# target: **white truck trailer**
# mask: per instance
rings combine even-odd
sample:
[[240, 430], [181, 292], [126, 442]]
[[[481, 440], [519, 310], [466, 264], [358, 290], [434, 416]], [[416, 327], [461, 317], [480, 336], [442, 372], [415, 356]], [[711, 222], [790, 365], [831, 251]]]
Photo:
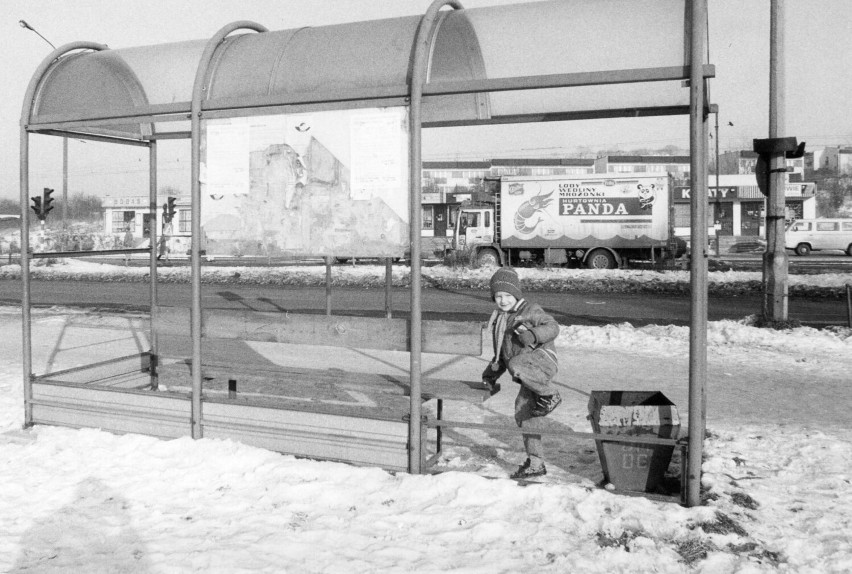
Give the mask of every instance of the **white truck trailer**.
[[480, 264], [502, 265], [543, 264], [562, 265], [573, 263], [596, 269], [627, 267], [631, 260], [655, 261], [661, 258], [678, 256], [686, 244], [674, 238], [671, 212], [670, 181], [668, 175], [589, 174], [574, 176], [503, 176], [491, 193], [479, 194], [478, 201], [463, 202], [457, 214], [452, 247], [457, 250], [469, 250]]

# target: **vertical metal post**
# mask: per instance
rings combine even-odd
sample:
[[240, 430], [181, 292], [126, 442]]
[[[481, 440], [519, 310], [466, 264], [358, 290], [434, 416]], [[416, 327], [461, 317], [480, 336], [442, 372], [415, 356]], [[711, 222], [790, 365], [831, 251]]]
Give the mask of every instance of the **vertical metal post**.
[[[769, 174], [766, 219], [767, 247], [764, 257], [765, 280], [764, 291], [764, 314], [770, 321], [786, 321], [788, 314], [788, 267], [789, 261], [785, 244], [785, 212], [786, 156], [784, 151], [772, 152], [769, 157]], [[785, 92], [784, 87], [785, 77], [784, 54], [784, 0], [772, 0], [770, 6], [770, 55], [769, 86], [769, 138], [781, 138], [785, 129]]]
[[260, 32], [268, 31], [265, 27], [252, 22], [238, 21], [223, 27], [208, 40], [197, 67], [193, 86], [191, 106], [191, 301], [192, 377], [191, 420], [192, 437], [197, 439], [203, 436], [201, 392], [202, 388], [201, 357], [202, 353], [201, 336], [202, 332], [201, 281], [200, 247], [202, 237], [200, 209], [201, 198], [200, 179], [202, 105], [207, 89], [208, 72], [216, 50], [231, 32], [241, 29], [248, 29]]
[[61, 215], [62, 221], [61, 221], [63, 229], [67, 227], [68, 199], [68, 153], [69, 137], [63, 137], [63, 155], [62, 194], [62, 208]]
[[846, 289], [847, 311], [847, 316], [848, 326], [852, 329], [852, 284], [846, 284]]
[[158, 275], [157, 266], [158, 244], [158, 223], [157, 184], [157, 141], [151, 141], [148, 146], [149, 152], [149, 223], [150, 257], [149, 261], [150, 275], [150, 330], [149, 334], [150, 344], [150, 383], [152, 391], [158, 389], [159, 346], [155, 328], [158, 312]]
[[409, 472], [419, 474], [422, 468], [421, 383], [422, 368], [421, 265], [421, 219], [422, 183], [421, 179], [422, 159], [422, 90], [427, 78], [427, 67], [434, 25], [438, 12], [443, 6], [448, 5], [455, 9], [464, 9], [459, 2], [452, 0], [434, 0], [421, 19], [414, 44], [410, 89], [410, 116], [409, 121], [410, 143], [409, 168], [410, 190], [410, 249], [411, 253], [410, 276], [410, 406], [409, 435]]
[[[716, 189], [715, 192], [716, 208], [719, 209], [720, 204], [719, 200], [720, 188], [719, 148], [719, 116], [718, 111], [714, 114], [715, 124], [715, 185]], [[719, 233], [720, 229], [715, 229], [714, 225], [715, 233], [715, 255], [720, 257], [720, 244]], [[731, 208], [733, 210], [733, 203]]]
[[[191, 300], [190, 327], [192, 346], [191, 387], [191, 437], [198, 440], [204, 436], [201, 420], [201, 405], [202, 382], [201, 362], [202, 352], [201, 336], [202, 328], [200, 244], [201, 240], [200, 205], [201, 198], [200, 183], [201, 139], [201, 93], [197, 99], [193, 94], [191, 121], [191, 264]], [[206, 62], [202, 61], [195, 81], [198, 88], [200, 75], [202, 86], [205, 74], [201, 73], [202, 69], [206, 71]]]
[[39, 65], [28, 84], [24, 98], [20, 122], [19, 173], [20, 177], [21, 251], [20, 258], [22, 282], [22, 362], [25, 418], [24, 423], [25, 427], [33, 425], [32, 406], [32, 385], [31, 306], [31, 290], [29, 268], [29, 136], [27, 129], [39, 86], [49, 67], [64, 54], [79, 49], [88, 49], [97, 51], [107, 49], [105, 45], [88, 42], [73, 42], [54, 50]]
[[705, 430], [705, 389], [707, 370], [707, 356], [706, 351], [708, 298], [707, 183], [707, 119], [703, 67], [706, 50], [705, 32], [707, 19], [706, 0], [693, 0], [691, 4], [690, 23], [691, 51], [690, 96], [690, 138], [691, 160], [690, 173], [692, 194], [691, 201], [691, 237], [692, 253], [690, 267], [691, 295], [690, 300], [689, 411], [689, 422], [686, 505], [691, 507], [700, 504], [701, 463]]
[[22, 353], [23, 375], [24, 405], [25, 414], [24, 421], [24, 426], [29, 427], [33, 425], [32, 404], [32, 358], [31, 335], [31, 293], [29, 259], [29, 175], [28, 171], [29, 161], [29, 134], [23, 124], [20, 133], [20, 196], [21, 222], [20, 259], [22, 287]]
[[332, 314], [332, 288], [331, 265], [331, 257], [325, 257], [325, 287], [326, 309], [326, 315], [329, 316]]
[[392, 318], [392, 262], [390, 258], [385, 258], [385, 312], [386, 318]]

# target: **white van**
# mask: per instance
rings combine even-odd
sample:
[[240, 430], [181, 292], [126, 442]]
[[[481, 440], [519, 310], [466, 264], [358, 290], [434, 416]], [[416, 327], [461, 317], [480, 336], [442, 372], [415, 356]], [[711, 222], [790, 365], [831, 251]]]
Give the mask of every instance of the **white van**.
[[812, 251], [827, 250], [838, 250], [845, 251], [847, 255], [852, 256], [852, 219], [795, 219], [787, 226], [785, 234], [786, 242], [786, 248], [794, 250], [797, 255], [806, 256]]

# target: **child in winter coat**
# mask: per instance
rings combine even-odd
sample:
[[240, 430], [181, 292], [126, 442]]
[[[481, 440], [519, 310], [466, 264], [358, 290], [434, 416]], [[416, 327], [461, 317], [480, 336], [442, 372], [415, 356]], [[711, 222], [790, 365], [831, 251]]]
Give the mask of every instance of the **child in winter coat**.
[[[490, 280], [491, 295], [498, 308], [493, 314], [490, 322], [495, 357], [482, 374], [483, 384], [490, 388], [493, 395], [500, 390], [499, 377], [508, 370], [513, 380], [521, 386], [515, 402], [515, 420], [519, 427], [534, 429], [540, 424], [541, 418], [553, 411], [562, 401], [553, 381], [558, 368], [554, 342], [559, 333], [559, 324], [537, 304], [527, 302], [522, 295], [520, 280], [516, 272], [510, 268], [501, 268], [494, 273]], [[511, 477], [516, 478], [528, 478], [546, 474], [543, 456], [541, 434], [523, 434], [524, 445], [528, 458]]]

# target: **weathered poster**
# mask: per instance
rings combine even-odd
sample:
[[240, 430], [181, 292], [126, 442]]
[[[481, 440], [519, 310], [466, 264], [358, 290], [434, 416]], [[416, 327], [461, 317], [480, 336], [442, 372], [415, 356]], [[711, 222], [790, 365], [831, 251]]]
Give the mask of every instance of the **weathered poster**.
[[406, 108], [376, 108], [214, 120], [207, 120], [202, 147], [202, 198], [201, 213], [204, 249], [211, 255], [327, 256], [346, 257], [401, 257], [409, 246], [408, 117]]
[[248, 192], [249, 186], [249, 129], [247, 125], [238, 124], [236, 125], [213, 125], [208, 128], [207, 163], [207, 179], [211, 182], [208, 187], [208, 192], [215, 195], [232, 194], [244, 194]]

